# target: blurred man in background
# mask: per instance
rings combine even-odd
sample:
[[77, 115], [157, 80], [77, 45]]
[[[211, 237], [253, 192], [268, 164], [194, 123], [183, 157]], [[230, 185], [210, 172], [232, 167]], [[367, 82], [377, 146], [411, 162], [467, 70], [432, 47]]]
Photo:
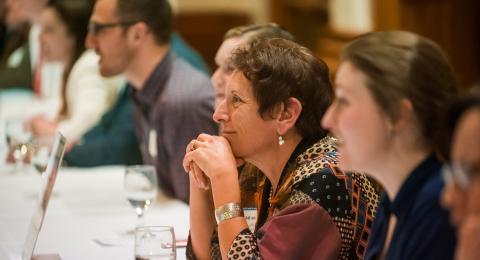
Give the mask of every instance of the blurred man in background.
[[160, 187], [168, 195], [188, 202], [189, 194], [188, 175], [183, 171], [182, 161], [187, 143], [201, 133], [215, 134], [218, 130], [212, 119], [214, 98], [209, 80], [205, 75], [174, 55], [170, 50], [169, 41], [172, 29], [172, 12], [167, 0], [98, 0], [95, 5], [89, 28], [88, 45], [94, 48], [100, 57], [100, 70], [103, 76], [111, 76], [124, 72], [133, 91], [135, 129], [139, 141], [143, 162], [156, 166]]

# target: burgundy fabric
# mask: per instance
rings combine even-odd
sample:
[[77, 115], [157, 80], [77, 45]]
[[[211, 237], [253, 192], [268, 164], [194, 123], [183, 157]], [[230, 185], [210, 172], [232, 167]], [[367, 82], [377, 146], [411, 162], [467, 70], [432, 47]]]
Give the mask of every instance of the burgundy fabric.
[[341, 236], [333, 220], [325, 210], [316, 204], [299, 204], [290, 206], [282, 210], [268, 221], [258, 232], [258, 244], [262, 258], [267, 259], [337, 259], [341, 244]]

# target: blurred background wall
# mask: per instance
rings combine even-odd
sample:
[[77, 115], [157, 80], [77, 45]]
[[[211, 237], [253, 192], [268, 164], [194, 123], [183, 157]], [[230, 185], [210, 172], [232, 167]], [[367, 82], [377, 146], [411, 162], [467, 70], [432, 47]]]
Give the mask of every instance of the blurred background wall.
[[245, 0], [241, 1], [221, 0], [171, 0], [177, 13], [176, 22], [177, 29], [188, 42], [202, 54], [213, 70], [214, 68], [213, 57], [222, 40], [223, 34], [231, 27], [253, 22], [276, 22], [290, 31], [297, 37], [299, 42], [310, 48], [330, 65], [333, 73], [337, 67], [339, 54], [344, 44], [360, 34], [376, 30], [408, 30], [418, 33], [434, 40], [445, 50], [456, 70], [458, 78], [463, 86], [467, 87], [478, 81], [480, 76], [480, 0], [474, 0]]

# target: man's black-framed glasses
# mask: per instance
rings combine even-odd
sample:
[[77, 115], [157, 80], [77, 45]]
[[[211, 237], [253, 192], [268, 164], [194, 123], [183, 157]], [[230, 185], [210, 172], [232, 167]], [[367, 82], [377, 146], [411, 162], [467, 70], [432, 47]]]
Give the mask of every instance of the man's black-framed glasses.
[[111, 23], [100, 23], [92, 21], [90, 21], [88, 25], [88, 32], [89, 32], [94, 35], [96, 35], [105, 29], [114, 27], [118, 26], [127, 27], [139, 22], [140, 21], [127, 21]]

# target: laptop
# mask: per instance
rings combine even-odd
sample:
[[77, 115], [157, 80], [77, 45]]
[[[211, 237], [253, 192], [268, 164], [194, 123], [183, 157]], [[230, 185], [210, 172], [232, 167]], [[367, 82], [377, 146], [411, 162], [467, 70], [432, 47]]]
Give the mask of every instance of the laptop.
[[63, 158], [66, 142], [66, 138], [61, 133], [57, 132], [54, 141], [47, 165], [46, 169], [42, 176], [42, 184], [35, 210], [34, 211], [23, 248], [22, 253], [22, 260], [39, 259], [60, 259], [59, 255], [54, 255], [46, 257], [48, 255], [40, 256], [33, 256], [33, 254], [36, 243], [45, 215], [59, 168]]

